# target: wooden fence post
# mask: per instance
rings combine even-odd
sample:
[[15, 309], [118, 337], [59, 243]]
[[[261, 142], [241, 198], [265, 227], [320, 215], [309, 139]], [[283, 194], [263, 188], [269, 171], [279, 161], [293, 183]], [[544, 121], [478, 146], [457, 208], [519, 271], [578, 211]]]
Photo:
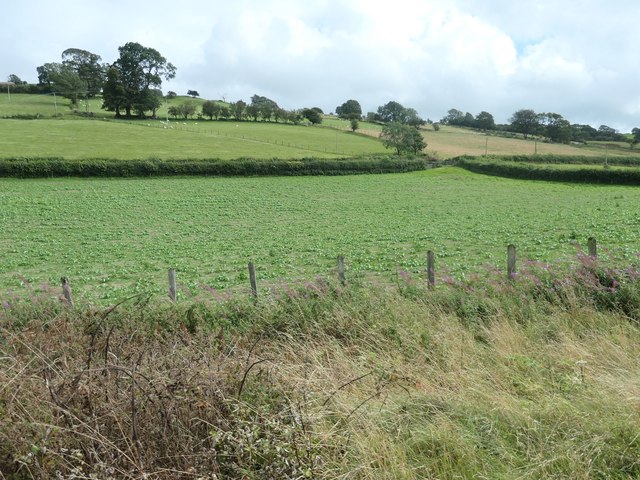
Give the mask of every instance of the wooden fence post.
[[62, 277], [61, 279], [61, 283], [63, 295], [66, 302], [70, 307], [74, 307], [74, 305], [71, 288], [67, 277]]
[[346, 280], [344, 270], [344, 258], [341, 254], [337, 259], [338, 263], [338, 277], [340, 282], [343, 287], [346, 283]]
[[597, 242], [595, 238], [591, 236], [588, 240], [588, 253], [590, 257], [596, 258], [597, 256]]
[[508, 279], [514, 279], [516, 274], [516, 248], [512, 243], [508, 247], [507, 271]]
[[255, 300], [259, 299], [258, 298], [258, 291], [257, 286], [256, 275], [255, 266], [253, 262], [249, 262], [248, 265], [249, 276], [251, 288], [251, 293]]
[[175, 269], [171, 268], [168, 271], [169, 293], [169, 297], [171, 301], [175, 302], [177, 299], [177, 295], [176, 274]]
[[435, 287], [435, 257], [433, 251], [429, 250], [427, 253], [427, 264], [428, 286], [430, 287]]

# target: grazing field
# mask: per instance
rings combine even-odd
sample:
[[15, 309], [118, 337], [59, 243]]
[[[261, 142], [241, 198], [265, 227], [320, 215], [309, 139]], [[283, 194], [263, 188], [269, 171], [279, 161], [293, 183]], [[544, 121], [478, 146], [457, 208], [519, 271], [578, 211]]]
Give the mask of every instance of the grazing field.
[[75, 290], [91, 298], [111, 300], [139, 291], [165, 292], [167, 267], [176, 267], [180, 283], [189, 291], [201, 291], [204, 285], [218, 289], [247, 284], [246, 261], [255, 261], [262, 287], [282, 280], [309, 279], [332, 272], [338, 254], [346, 256], [348, 276], [363, 272], [380, 272], [384, 281], [395, 279], [396, 267], [418, 273], [424, 266], [427, 249], [436, 251], [440, 279], [448, 269], [454, 275], [477, 271], [486, 263], [503, 268], [507, 243], [517, 244], [520, 257], [541, 260], [573, 256], [576, 242], [584, 245], [588, 236], [596, 236], [601, 244], [627, 255], [640, 250], [637, 233], [640, 226], [640, 191], [636, 188], [519, 181], [479, 175], [451, 167], [410, 174], [290, 178], [201, 178], [0, 180], [0, 222], [4, 228], [0, 246], [0, 291], [23, 291], [21, 277], [36, 287], [43, 283], [56, 284], [62, 275], [71, 277]]
[[307, 156], [331, 158], [388, 152], [377, 139], [332, 129], [314, 127], [246, 122], [170, 122], [166, 126], [158, 121], [137, 121], [133, 122], [89, 120], [0, 120], [0, 128], [2, 132], [0, 157], [48, 157], [55, 156], [72, 159], [97, 158], [141, 159], [155, 157], [166, 159], [173, 158], [211, 158], [232, 159], [240, 157], [269, 158], [301, 158]]

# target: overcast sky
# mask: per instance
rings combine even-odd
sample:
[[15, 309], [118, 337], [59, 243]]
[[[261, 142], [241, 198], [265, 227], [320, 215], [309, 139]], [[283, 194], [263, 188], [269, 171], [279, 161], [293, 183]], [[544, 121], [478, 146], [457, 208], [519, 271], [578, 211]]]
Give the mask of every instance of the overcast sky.
[[322, 0], [56, 0], [2, 0], [0, 15], [0, 81], [13, 73], [30, 82], [37, 82], [36, 66], [59, 60], [62, 51], [70, 47], [79, 48], [101, 55], [104, 62], [113, 62], [118, 57], [118, 47], [131, 40], [156, 49], [178, 68], [176, 78], [162, 87], [184, 95], [188, 89], [197, 90], [204, 98], [248, 101], [253, 94], [265, 95], [287, 109], [318, 106], [328, 113], [350, 98], [358, 100], [366, 113], [391, 100], [416, 109], [424, 119], [440, 120], [452, 107], [475, 115], [483, 110], [492, 113], [498, 123], [506, 123], [513, 112], [522, 108], [559, 113], [573, 123], [605, 124], [625, 132], [640, 125], [640, 0]]

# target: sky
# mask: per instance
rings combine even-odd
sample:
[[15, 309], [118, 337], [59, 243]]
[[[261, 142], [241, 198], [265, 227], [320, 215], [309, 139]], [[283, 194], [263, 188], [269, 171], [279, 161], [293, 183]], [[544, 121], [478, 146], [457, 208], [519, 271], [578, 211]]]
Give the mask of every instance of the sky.
[[640, 45], [640, 0], [389, 0], [122, 0], [3, 0], [0, 6], [0, 82], [12, 73], [29, 82], [37, 83], [36, 66], [58, 61], [66, 48], [80, 48], [98, 54], [109, 64], [118, 58], [118, 47], [132, 41], [157, 50], [178, 68], [176, 77], [161, 88], [182, 94], [196, 89], [204, 99], [247, 100], [255, 94], [269, 97], [286, 109], [320, 106], [326, 114], [351, 98], [359, 101], [365, 113], [393, 100], [417, 110], [423, 118], [438, 121], [453, 108], [476, 115], [483, 110], [492, 114], [497, 123], [507, 123], [514, 112], [524, 108], [561, 114], [572, 123], [609, 126], [626, 133], [640, 125], [640, 63], [637, 50]]

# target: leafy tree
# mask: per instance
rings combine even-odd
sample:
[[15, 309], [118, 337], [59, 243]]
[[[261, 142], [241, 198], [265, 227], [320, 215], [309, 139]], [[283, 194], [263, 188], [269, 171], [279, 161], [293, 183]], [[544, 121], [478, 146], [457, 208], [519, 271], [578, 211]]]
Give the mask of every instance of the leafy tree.
[[25, 85], [28, 83], [27, 82], [22, 80], [19, 76], [14, 74], [10, 74], [7, 79], [8, 79], [8, 82], [13, 83], [16, 85]]
[[168, 108], [168, 114], [174, 118], [176, 118], [180, 116], [181, 114], [180, 107], [176, 105], [173, 105]]
[[462, 111], [455, 109], [450, 109], [447, 113], [447, 115], [441, 119], [441, 123], [446, 125], [457, 126], [462, 125], [464, 118], [464, 114]]
[[622, 135], [615, 129], [606, 125], [601, 125], [598, 129], [595, 139], [601, 141], [624, 141], [624, 136]]
[[201, 106], [202, 114], [208, 117], [211, 121], [214, 117], [217, 121], [222, 111], [222, 105], [217, 102], [212, 101], [207, 99]]
[[166, 97], [167, 99], [171, 99], [177, 97], [177, 93], [174, 91], [168, 91]]
[[341, 118], [347, 119], [349, 120], [353, 118], [361, 119], [362, 115], [362, 110], [360, 105], [358, 101], [351, 99], [341, 105], [336, 108], [336, 114]]
[[398, 122], [389, 122], [383, 128], [380, 137], [385, 148], [391, 148], [395, 149], [397, 154], [412, 152], [417, 154], [423, 150], [426, 146], [424, 138], [418, 129], [412, 126]]
[[245, 117], [247, 105], [245, 101], [239, 100], [236, 102], [230, 104], [230, 108], [231, 114], [235, 120], [241, 121]]
[[45, 63], [45, 64], [36, 68], [38, 76], [38, 84], [42, 86], [49, 85], [51, 84], [51, 80], [50, 76], [51, 72], [57, 71], [60, 67], [60, 63]]
[[269, 121], [279, 107], [276, 102], [264, 96], [260, 96], [256, 94], [251, 97], [251, 102], [250, 106], [252, 110], [251, 116], [252, 116], [256, 122], [259, 115], [264, 121]]
[[509, 120], [511, 124], [511, 127], [515, 132], [522, 133], [525, 139], [531, 134], [536, 133], [540, 126], [540, 118], [532, 109], [522, 109], [515, 112]]
[[58, 70], [52, 70], [49, 74], [49, 78], [54, 92], [58, 93], [71, 100], [72, 107], [77, 109], [79, 97], [87, 94], [87, 83], [73, 70], [69, 67], [62, 65], [60, 65]]
[[182, 118], [186, 119], [192, 116], [196, 113], [196, 106], [192, 101], [188, 101], [183, 103], [179, 106], [180, 114], [184, 117]]
[[359, 127], [359, 120], [356, 118], [354, 118], [350, 120], [350, 126], [354, 134]]
[[199, 97], [200, 95], [198, 91], [192, 90], [188, 90], [187, 93], [187, 95], [192, 97], [193, 98]]
[[148, 90], [161, 87], [163, 77], [167, 80], [175, 77], [176, 68], [170, 63], [156, 49], [145, 47], [133, 41], [119, 47], [120, 57], [112, 64], [107, 73], [107, 79], [103, 91], [103, 107], [109, 111], [116, 111], [116, 117], [120, 116], [120, 109], [124, 109], [126, 116], [130, 117], [134, 106], [144, 104], [144, 100], [148, 95]]
[[62, 52], [62, 65], [70, 69], [76, 73], [80, 79], [86, 83], [87, 87], [87, 96], [92, 97], [101, 92], [105, 82], [105, 66], [100, 63], [101, 57], [98, 55], [85, 50], [74, 48], [69, 48]]
[[427, 123], [427, 122], [420, 117], [415, 109], [411, 108], [405, 108], [404, 117], [404, 122], [415, 127], [418, 127]]
[[302, 111], [302, 116], [308, 120], [313, 124], [318, 124], [322, 123], [322, 116], [316, 109], [308, 108], [307, 108]]
[[379, 120], [386, 123], [391, 122], [397, 122], [404, 123], [405, 113], [405, 109], [399, 102], [391, 101], [386, 104], [382, 106], [378, 107], [377, 113]]
[[475, 127], [475, 118], [470, 112], [466, 112], [466, 113], [463, 120], [462, 125], [466, 127]]
[[148, 89], [141, 95], [139, 97], [134, 105], [134, 110], [137, 112], [138, 116], [144, 116], [144, 111], [151, 111], [152, 118], [156, 118], [157, 110], [162, 106], [163, 98], [162, 91], [159, 89]]
[[248, 117], [253, 118], [254, 123], [255, 121], [256, 123], [260, 114], [260, 110], [259, 106], [253, 103], [249, 104], [246, 108], [246, 113]]
[[493, 115], [486, 111], [482, 111], [476, 116], [474, 121], [475, 127], [484, 130], [491, 130], [495, 129], [495, 123]]
[[566, 143], [572, 139], [572, 134], [573, 134], [570, 122], [563, 118], [562, 115], [555, 113], [545, 113], [539, 115], [541, 126], [543, 127], [545, 136], [553, 142]]

